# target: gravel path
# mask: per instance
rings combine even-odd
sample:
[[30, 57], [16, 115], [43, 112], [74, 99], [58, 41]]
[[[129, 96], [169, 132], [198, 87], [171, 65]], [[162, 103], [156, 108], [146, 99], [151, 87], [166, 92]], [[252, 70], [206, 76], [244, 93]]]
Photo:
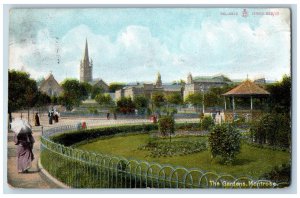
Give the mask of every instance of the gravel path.
[[[40, 139], [42, 128], [33, 126], [33, 135], [36, 142], [34, 146], [33, 152], [35, 156], [32, 166], [27, 174], [18, 173], [17, 169], [16, 146], [13, 141], [14, 133], [10, 132], [8, 133], [7, 142], [8, 147], [7, 174], [8, 183], [10, 187], [15, 188], [33, 188], [40, 189], [59, 188], [59, 186], [54, 183], [43, 176], [40, 171], [38, 167], [38, 163], [40, 151]], [[142, 119], [133, 120], [127, 119], [114, 120], [110, 120], [93, 118], [70, 118], [72, 117], [65, 118], [61, 118], [58, 123], [54, 123], [53, 125], [48, 125], [48, 118], [45, 116], [43, 116], [40, 121], [41, 125], [43, 125], [44, 130], [50, 128], [63, 125], [74, 124], [84, 121], [86, 122], [88, 127], [104, 126], [108, 126], [122, 124], [147, 123], [151, 121]], [[182, 119], [181, 122], [188, 122], [196, 119]], [[20, 116], [14, 113], [13, 117], [18, 117]], [[32, 123], [32, 119], [30, 124], [35, 125]], [[26, 116], [22, 117], [26, 119]]]

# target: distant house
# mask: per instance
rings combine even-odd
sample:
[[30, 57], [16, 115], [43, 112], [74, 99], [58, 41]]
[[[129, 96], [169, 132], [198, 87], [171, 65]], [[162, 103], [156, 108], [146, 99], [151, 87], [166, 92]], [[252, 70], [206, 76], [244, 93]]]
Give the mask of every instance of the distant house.
[[63, 90], [61, 86], [59, 84], [55, 79], [52, 73], [51, 73], [45, 77], [44, 81], [42, 81], [39, 87], [39, 90], [44, 93], [48, 95], [49, 96], [60, 96], [58, 95], [62, 94]]
[[93, 86], [96, 85], [101, 87], [104, 91], [105, 92], [109, 92], [109, 86], [101, 79], [92, 79], [94, 80], [89, 83]]
[[163, 85], [163, 90], [165, 94], [179, 93], [182, 94], [182, 92], [184, 89], [182, 85], [178, 84], [174, 84], [170, 85]]
[[263, 85], [267, 83], [266, 82], [265, 78], [258, 78], [254, 80], [254, 83]]
[[231, 83], [231, 80], [225, 76], [224, 75], [210, 76], [197, 76], [193, 78], [192, 75], [193, 74], [189, 74], [187, 78], [187, 83], [185, 84], [184, 91], [184, 98], [185, 98], [189, 95], [195, 93], [200, 92], [203, 90], [204, 92], [209, 90], [210, 88], [215, 87], [221, 87], [230, 83]]

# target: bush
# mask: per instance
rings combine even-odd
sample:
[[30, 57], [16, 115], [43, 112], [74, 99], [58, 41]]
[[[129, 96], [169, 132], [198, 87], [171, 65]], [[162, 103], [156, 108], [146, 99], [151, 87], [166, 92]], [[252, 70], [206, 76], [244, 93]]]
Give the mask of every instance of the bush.
[[89, 113], [94, 114], [98, 114], [98, 110], [97, 109], [93, 107], [89, 107], [89, 109], [88, 107]]
[[100, 93], [95, 96], [95, 101], [99, 104], [103, 106], [109, 106], [113, 105], [114, 101], [113, 103], [113, 100], [109, 94], [104, 94]]
[[173, 117], [171, 116], [161, 116], [159, 119], [159, 124], [158, 128], [161, 135], [163, 136], [167, 136], [169, 134], [174, 134], [175, 130], [175, 121]]
[[201, 121], [201, 128], [204, 130], [210, 130], [215, 124], [213, 118], [210, 116], [204, 116], [202, 120]]
[[286, 184], [283, 186], [289, 186], [291, 177], [291, 165], [289, 164], [283, 164], [280, 166], [276, 166], [269, 172], [264, 174], [262, 177], [263, 178], [267, 180], [270, 180], [277, 183], [285, 182]]
[[290, 119], [289, 115], [285, 114], [265, 114], [260, 120], [253, 122], [250, 131], [253, 142], [260, 144], [265, 144], [282, 148], [287, 148], [290, 146], [291, 134], [291, 130]]
[[223, 124], [221, 125], [216, 125], [212, 130], [210, 133], [209, 138], [209, 144], [212, 156], [212, 157], [221, 156], [224, 163], [227, 164], [231, 164], [240, 150], [241, 135], [240, 133], [233, 125], [229, 124]]

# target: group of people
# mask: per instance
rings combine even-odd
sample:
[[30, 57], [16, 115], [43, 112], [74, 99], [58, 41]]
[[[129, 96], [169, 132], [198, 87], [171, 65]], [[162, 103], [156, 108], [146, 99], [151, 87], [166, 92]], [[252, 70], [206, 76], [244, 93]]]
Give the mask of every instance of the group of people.
[[[53, 123], [53, 119], [55, 123], [58, 123], [59, 121], [59, 115], [58, 111], [55, 110], [57, 109], [53, 109], [53, 108], [48, 111], [49, 124], [52, 125]], [[38, 113], [36, 113], [35, 116], [35, 126], [40, 126], [40, 118]]]
[[[20, 118], [16, 118], [12, 121], [10, 125], [11, 130], [15, 132], [14, 139], [15, 145], [17, 145], [17, 151], [16, 149], [17, 159], [17, 164], [18, 172], [21, 173], [28, 173], [31, 166], [33, 159], [34, 161], [33, 146], [35, 142], [35, 141], [33, 137], [32, 130], [32, 128], [28, 121], [22, 119], [22, 117]], [[53, 124], [53, 120], [57, 123], [59, 118], [59, 114], [53, 107], [48, 113], [49, 120], [49, 124]], [[35, 126], [40, 126], [40, 120], [39, 113], [35, 113]]]
[[[21, 173], [27, 173], [31, 166], [32, 161], [34, 160], [33, 147], [35, 141], [32, 134], [32, 128], [30, 124], [26, 121], [21, 118], [16, 118], [11, 124], [11, 129], [15, 132], [14, 141], [16, 146], [17, 144], [17, 162], [18, 172]], [[58, 122], [59, 117], [59, 113], [54, 109], [52, 108], [48, 113], [49, 120], [49, 124], [52, 124], [54, 119], [54, 122]], [[40, 126], [40, 120], [39, 115], [37, 112], [35, 115], [35, 126]]]
[[49, 110], [48, 115], [49, 120], [49, 124], [52, 125], [53, 123], [53, 119], [56, 124], [59, 120], [59, 114], [56, 110], [56, 109], [51, 108], [53, 109]]

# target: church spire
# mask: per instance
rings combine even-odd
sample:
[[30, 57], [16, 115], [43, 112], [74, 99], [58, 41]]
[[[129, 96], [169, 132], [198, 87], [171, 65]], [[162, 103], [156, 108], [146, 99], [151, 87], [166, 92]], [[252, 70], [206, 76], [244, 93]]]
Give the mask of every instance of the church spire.
[[93, 80], [92, 77], [92, 72], [93, 66], [92, 59], [90, 62], [88, 51], [88, 43], [86, 38], [86, 40], [84, 54], [83, 60], [80, 61], [80, 82], [91, 82]]
[[89, 61], [88, 48], [87, 38], [86, 37], [85, 51], [84, 56], [84, 60]]

